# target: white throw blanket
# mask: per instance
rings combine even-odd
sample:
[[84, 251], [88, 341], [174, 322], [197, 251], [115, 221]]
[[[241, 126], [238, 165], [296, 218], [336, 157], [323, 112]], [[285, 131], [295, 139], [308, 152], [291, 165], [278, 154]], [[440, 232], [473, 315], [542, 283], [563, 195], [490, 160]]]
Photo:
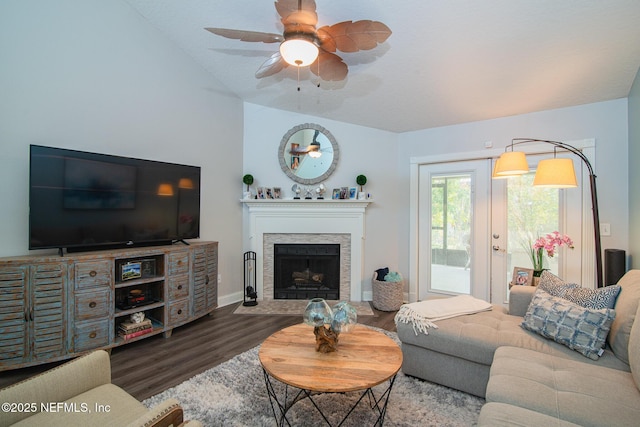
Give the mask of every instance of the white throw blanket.
[[439, 328], [434, 322], [462, 315], [472, 314], [484, 311], [488, 311], [492, 309], [492, 305], [487, 302], [468, 295], [461, 295], [449, 298], [435, 299], [402, 305], [395, 317], [396, 326], [399, 322], [406, 323], [412, 322], [415, 333], [422, 332], [428, 335], [427, 328]]

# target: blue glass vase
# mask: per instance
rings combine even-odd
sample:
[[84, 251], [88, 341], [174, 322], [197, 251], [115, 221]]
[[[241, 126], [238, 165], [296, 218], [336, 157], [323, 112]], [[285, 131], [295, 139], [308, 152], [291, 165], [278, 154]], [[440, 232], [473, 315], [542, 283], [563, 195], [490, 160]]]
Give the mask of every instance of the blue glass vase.
[[310, 300], [305, 309], [303, 316], [303, 320], [305, 324], [316, 327], [324, 326], [326, 324], [331, 324], [333, 317], [333, 313], [330, 307], [324, 299], [320, 298], [315, 298]]
[[351, 331], [357, 322], [357, 313], [354, 307], [344, 301], [342, 301], [335, 305], [333, 309], [333, 318], [331, 324], [331, 329], [338, 333], [347, 333]]

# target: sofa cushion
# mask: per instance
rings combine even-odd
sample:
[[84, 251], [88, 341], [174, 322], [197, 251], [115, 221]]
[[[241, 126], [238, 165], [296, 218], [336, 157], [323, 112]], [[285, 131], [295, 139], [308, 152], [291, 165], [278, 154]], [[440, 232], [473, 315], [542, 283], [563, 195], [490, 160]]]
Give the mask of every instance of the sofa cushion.
[[615, 316], [615, 311], [610, 309], [595, 310], [580, 306], [562, 298], [551, 295], [539, 288], [532, 298], [531, 303], [522, 323], [522, 327], [566, 346], [596, 361], [601, 356], [611, 324]]
[[489, 402], [482, 407], [477, 424], [478, 427], [507, 427], [520, 426], [524, 427], [533, 426], [558, 427], [578, 427], [578, 425], [573, 423], [555, 418], [545, 414], [516, 406], [497, 402]]
[[616, 301], [615, 309], [617, 314], [610, 331], [608, 342], [611, 347], [613, 352], [618, 358], [626, 363], [629, 363], [629, 339], [632, 327], [636, 318], [636, 314], [640, 301], [640, 270], [630, 270], [619, 280], [618, 284], [621, 289]]
[[549, 271], [547, 269], [541, 273], [539, 284], [538, 282], [538, 288], [543, 290], [548, 293], [555, 296], [563, 297], [570, 289], [577, 288], [578, 285], [574, 283], [568, 283], [564, 281], [560, 278]]
[[505, 346], [497, 349], [491, 369], [486, 395], [487, 402], [499, 402], [514, 405], [584, 426], [637, 426], [640, 418], [640, 392], [634, 383], [630, 373], [544, 354], [526, 349]]

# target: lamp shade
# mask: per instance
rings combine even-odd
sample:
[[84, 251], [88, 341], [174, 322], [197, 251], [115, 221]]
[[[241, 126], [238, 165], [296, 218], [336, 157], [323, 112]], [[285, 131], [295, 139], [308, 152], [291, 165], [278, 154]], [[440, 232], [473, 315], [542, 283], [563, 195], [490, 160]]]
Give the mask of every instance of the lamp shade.
[[524, 152], [510, 151], [502, 154], [497, 161], [495, 166], [493, 175], [496, 177], [504, 177], [520, 175], [528, 173], [529, 169], [525, 154]]
[[505, 179], [510, 177], [510, 175], [498, 175], [497, 176], [496, 171], [500, 170], [500, 164], [501, 160], [499, 157], [495, 162], [492, 174], [492, 179]]
[[173, 187], [171, 184], [165, 183], [161, 183], [158, 188], [157, 193], [158, 196], [173, 196], [174, 194]]
[[182, 189], [192, 189], [194, 188], [194, 184], [192, 179], [188, 178], [180, 178], [178, 185], [179, 188]]
[[532, 186], [554, 188], [570, 188], [577, 187], [577, 183], [574, 166], [572, 159], [566, 158], [554, 158], [550, 159], [541, 160], [538, 164], [533, 184]]
[[312, 42], [304, 38], [290, 38], [281, 43], [280, 48], [280, 53], [284, 60], [289, 64], [299, 67], [311, 65], [315, 61], [318, 56], [319, 51], [317, 46]]

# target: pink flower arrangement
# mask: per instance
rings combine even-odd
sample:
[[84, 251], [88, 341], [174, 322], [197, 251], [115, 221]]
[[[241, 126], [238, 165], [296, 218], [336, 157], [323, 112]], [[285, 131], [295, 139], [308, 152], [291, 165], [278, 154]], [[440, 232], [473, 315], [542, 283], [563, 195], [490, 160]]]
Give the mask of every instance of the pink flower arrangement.
[[546, 250], [547, 257], [553, 257], [555, 254], [556, 248], [565, 245], [570, 249], [574, 248], [572, 239], [567, 235], [561, 235], [557, 230], [552, 233], [548, 234], [544, 237], [540, 237], [532, 244], [530, 256], [533, 264], [534, 270], [539, 271], [543, 269], [544, 253]]

